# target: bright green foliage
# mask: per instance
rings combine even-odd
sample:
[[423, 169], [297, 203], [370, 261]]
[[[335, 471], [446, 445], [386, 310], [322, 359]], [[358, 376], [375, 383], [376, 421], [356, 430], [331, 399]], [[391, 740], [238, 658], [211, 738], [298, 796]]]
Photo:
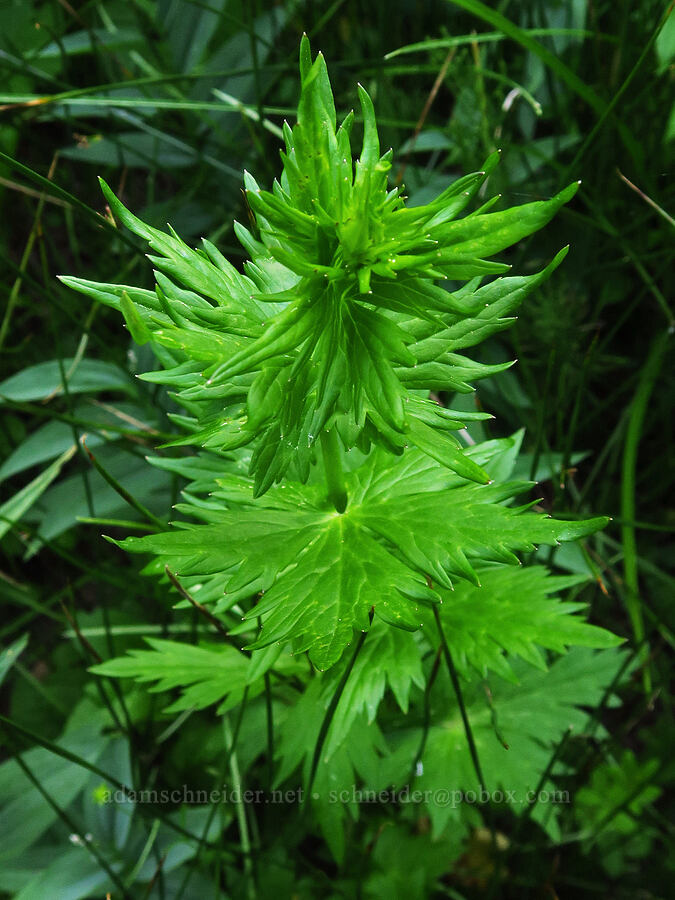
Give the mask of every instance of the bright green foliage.
[[[562, 653], [570, 646], [609, 647], [618, 643], [618, 639], [605, 630], [589, 624], [572, 614], [585, 608], [583, 603], [553, 601], [550, 595], [569, 589], [586, 581], [586, 576], [551, 576], [543, 566], [532, 566], [527, 568], [492, 568], [481, 571], [481, 588], [461, 583], [456, 584], [453, 594], [443, 589], [439, 592], [444, 602], [441, 611], [444, 628], [451, 635], [457, 665], [469, 675], [471, 669], [485, 677], [490, 669], [508, 680], [516, 678], [508, 658], [519, 656], [536, 667], [546, 668], [546, 662], [540, 647]], [[497, 654], [495, 645], [500, 646], [505, 653]]]
[[[360, 87], [364, 142], [355, 163], [350, 149], [351, 113], [338, 129], [324, 58], [312, 62], [306, 37], [300, 47], [302, 86], [297, 125], [284, 128], [283, 173], [268, 193], [247, 174], [245, 180], [254, 225], [235, 229], [251, 258], [242, 275], [206, 240], [199, 251], [139, 220], [103, 185], [111, 210], [120, 222], [149, 243], [156, 270], [156, 291], [64, 278], [74, 288], [122, 312], [134, 341], [150, 344], [164, 369], [141, 377], [168, 386], [185, 412], [172, 417], [183, 433], [165, 446], [201, 448], [195, 456], [150, 460], [157, 467], [188, 480], [174, 529], [118, 542], [122, 548], [154, 557], [144, 571], [179, 579], [183, 606], [191, 604], [219, 618], [240, 647], [160, 641], [97, 667], [98, 674], [135, 679], [161, 691], [181, 689], [172, 712], [216, 705], [222, 713], [267, 691], [268, 713], [281, 718], [281, 739], [270, 758], [279, 785], [299, 769], [334, 857], [344, 854], [346, 810], [357, 819], [358, 803], [323, 802], [332, 790], [364, 785], [406, 784], [420, 751], [421, 727], [380, 728], [380, 712], [385, 705], [420, 726], [421, 698], [434, 686], [444, 645], [436, 623], [436, 612], [468, 689], [469, 709], [490, 786], [534, 787], [566, 725], [586, 720], [578, 705], [595, 703], [616, 669], [616, 656], [579, 649], [547, 670], [546, 650], [562, 653], [570, 646], [608, 648], [618, 640], [576, 615], [583, 607], [555, 597], [581, 579], [552, 576], [544, 566], [522, 567], [520, 554], [588, 537], [608, 521], [602, 518], [564, 522], [532, 509], [531, 484], [511, 478], [523, 433], [465, 448], [453, 433], [488, 415], [453, 411], [429, 396], [431, 391], [470, 393], [474, 381], [507, 368], [476, 363], [461, 353], [512, 323], [514, 310], [561, 264], [565, 249], [536, 275], [498, 277], [510, 267], [491, 258], [544, 225], [577, 190], [576, 183], [549, 200], [501, 211], [467, 210], [499, 159], [492, 155], [481, 171], [457, 180], [427, 206], [407, 207], [402, 191], [387, 184], [392, 153], [381, 155], [372, 102]], [[458, 702], [444, 684], [428, 705], [421, 787], [461, 789], [476, 787]], [[492, 672], [503, 677], [490, 709], [480, 680]], [[452, 809], [428, 809], [437, 834], [451, 818]], [[495, 736], [496, 720], [513, 749], [508, 756]]]
[[[154, 553], [182, 578], [216, 582], [220, 612], [258, 594], [243, 620], [261, 619], [263, 632], [247, 643], [249, 650], [292, 640], [295, 653], [307, 650], [316, 666], [327, 669], [339, 659], [354, 630], [368, 630], [370, 615], [412, 631], [422, 623], [418, 603], [432, 603], [459, 578], [479, 586], [481, 564], [519, 562], [514, 553], [589, 535], [605, 521], [560, 522], [507, 505], [531, 486], [523, 483], [489, 483], [495, 458], [506, 450], [499, 442], [463, 452], [451, 432], [484, 414], [453, 413], [427, 397], [429, 389], [471, 391], [470, 381], [501, 369], [475, 363], [457, 353], [513, 321], [507, 316], [560, 263], [563, 253], [538, 275], [493, 280], [481, 286], [481, 278], [509, 268], [484, 260], [542, 226], [576, 190], [575, 184], [556, 198], [493, 214], [479, 210], [459, 218], [497, 161], [492, 157], [482, 171], [454, 183], [429, 206], [408, 208], [398, 188], [387, 190], [390, 154], [381, 157], [371, 101], [360, 88], [365, 133], [360, 158], [352, 164], [349, 136], [353, 115], [335, 132], [335, 113], [323, 57], [311, 62], [306, 38], [301, 47], [302, 91], [296, 127], [285, 129], [284, 172], [272, 193], [261, 191], [247, 175], [248, 199], [256, 218], [257, 236], [237, 228], [252, 258], [243, 276], [208, 242], [198, 251], [138, 220], [103, 186], [111, 208], [122, 222], [150, 243], [158, 270], [156, 292], [66, 278], [68, 284], [122, 310], [135, 340], [152, 341], [168, 371], [144, 377], [170, 385], [190, 415], [173, 417], [189, 432], [173, 444], [197, 444], [238, 461], [236, 474], [216, 478], [209, 501], [190, 500], [179, 508], [207, 524], [182, 523], [176, 532], [126, 540], [124, 549]], [[328, 498], [313, 464], [320, 435]], [[346, 476], [341, 474], [343, 451], [360, 448]], [[435, 283], [440, 279], [469, 280], [452, 293]], [[239, 465], [248, 459], [251, 445], [248, 479]]]
[[[401, 712], [408, 714], [411, 691], [413, 687], [424, 688], [425, 682], [418, 644], [406, 632], [374, 623], [361, 652], [356, 660], [339, 702], [331, 724], [331, 730], [326, 746], [325, 754], [329, 759], [337, 748], [348, 740], [353, 723], [364, 712], [368, 726], [375, 721], [379, 706], [385, 694], [385, 686], [389, 687]], [[342, 666], [336, 666], [326, 680], [324, 691], [327, 696], [332, 696], [342, 672]]]
[[18, 639], [11, 645], [7, 647], [0, 652], [0, 685], [8, 672], [25, 648], [27, 640], [25, 636]]
[[[251, 660], [231, 646], [203, 647], [149, 638], [150, 650], [132, 650], [129, 656], [111, 660], [94, 667], [92, 671], [105, 676], [120, 677], [131, 676], [141, 683], [158, 682], [149, 690], [158, 691], [167, 691], [177, 687], [183, 688], [180, 699], [167, 708], [167, 712], [176, 712], [188, 709], [200, 709], [228, 698], [218, 708], [222, 712], [241, 702], [251, 667]], [[256, 686], [257, 693], [262, 689], [259, 682]]]
[[[325, 63], [320, 53], [312, 65], [306, 37], [301, 46], [302, 91], [296, 127], [286, 127], [283, 176], [268, 193], [246, 175], [247, 196], [256, 221], [256, 235], [237, 225], [237, 234], [252, 257], [243, 276], [207, 241], [195, 252], [178, 238], [149, 227], [127, 211], [104, 183], [105, 198], [122, 223], [149, 242], [158, 271], [156, 293], [68, 278], [64, 282], [122, 310], [134, 339], [166, 347], [175, 365], [150, 378], [175, 386], [190, 415], [179, 420], [191, 433], [183, 441], [225, 451], [253, 444], [251, 467], [258, 496], [290, 470], [303, 482], [308, 478], [316, 443], [323, 430], [336, 428], [345, 447], [367, 450], [374, 441], [400, 454], [409, 443], [473, 481], [487, 482], [485, 472], [464, 458], [450, 432], [482, 414], [454, 414], [413, 391], [471, 391], [471, 382], [505, 368], [476, 363], [457, 353], [511, 323], [508, 315], [562, 261], [564, 250], [540, 274], [494, 281], [479, 288], [481, 278], [506, 272], [510, 266], [487, 259], [542, 227], [577, 190], [576, 182], [552, 199], [493, 213], [481, 209], [459, 218], [497, 163], [497, 153], [488, 160], [481, 171], [458, 180], [426, 207], [406, 207], [400, 188], [387, 189], [391, 151], [381, 157], [373, 108], [366, 91], [359, 89], [365, 132], [359, 160], [353, 162], [350, 142], [353, 114], [336, 131], [335, 112]], [[450, 293], [435, 283], [440, 279], [468, 284]]]
[[[263, 618], [262, 634], [248, 649], [293, 639], [295, 652], [309, 650], [312, 661], [322, 670], [336, 663], [356, 629], [367, 630], [371, 608], [381, 620], [412, 631], [421, 625], [419, 603], [435, 603], [440, 597], [427, 580], [451, 590], [455, 578], [481, 584], [476, 566], [484, 562], [519, 563], [513, 551], [531, 551], [536, 544], [572, 540], [593, 532], [606, 521], [562, 522], [503, 504], [530, 486], [519, 482], [478, 486], [443, 468], [418, 451], [410, 450], [399, 459], [377, 450], [346, 479], [350, 502], [342, 515], [327, 506], [324, 498], [311, 487], [280, 485], [255, 502], [252, 480], [238, 478], [236, 495], [227, 492], [227, 501], [220, 503], [217, 487], [207, 508], [185, 504], [180, 507], [198, 517], [206, 515], [210, 524], [184, 524], [174, 533], [129, 538], [121, 544], [128, 551], [153, 553], [180, 576], [224, 576], [225, 607], [264, 591], [245, 619]], [[494, 442], [490, 453], [478, 456], [487, 466], [509, 442]], [[566, 633], [570, 643], [584, 643], [591, 636], [573, 629]], [[538, 586], [528, 584], [523, 586], [525, 605]], [[541, 631], [545, 636], [551, 624], [547, 604]], [[489, 615], [481, 618], [481, 629], [492, 619]], [[547, 647], [551, 640], [544, 637], [540, 643]], [[498, 653], [498, 644], [493, 642], [493, 656]], [[604, 632], [595, 639], [604, 644]]]

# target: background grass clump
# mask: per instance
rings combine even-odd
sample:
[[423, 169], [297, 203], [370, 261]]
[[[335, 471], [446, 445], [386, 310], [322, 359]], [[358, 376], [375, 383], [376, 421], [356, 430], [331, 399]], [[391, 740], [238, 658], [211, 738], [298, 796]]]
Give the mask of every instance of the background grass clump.
[[[169, 897], [274, 896], [666, 897], [672, 880], [672, 647], [672, 380], [673, 186], [675, 19], [667, 3], [439, 0], [424, 3], [179, 0], [66, 3], [9, 1], [0, 8], [0, 416], [0, 600], [0, 742], [0, 893], [9, 898]], [[520, 365], [480, 384], [469, 405], [496, 414], [495, 425], [473, 424], [471, 438], [500, 437], [527, 429], [515, 476], [538, 480], [546, 509], [565, 516], [612, 515], [612, 523], [590, 543], [563, 546], [544, 556], [561, 574], [591, 576], [581, 598], [591, 604], [593, 622], [627, 638], [630, 653], [619, 678], [594, 704], [582, 733], [572, 732], [555, 751], [567, 797], [557, 834], [537, 817], [498, 816], [494, 842], [476, 811], [468, 810], [468, 838], [431, 840], [425, 816], [400, 820], [385, 804], [352, 823], [342, 863], [336, 863], [293, 803], [268, 806], [197, 802], [185, 796], [159, 804], [137, 797], [107, 803], [106, 792], [122, 785], [144, 789], [209, 791], [215, 783], [252, 785], [270, 763], [265, 698], [245, 715], [184, 708], [166, 715], [166, 696], [90, 673], [91, 665], [143, 645], [143, 637], [198, 642], [207, 626], [198, 609], [175, 613], [175, 590], [146, 576], [99, 535], [144, 534], [169, 517], [184, 484], [174, 473], [147, 465], [145, 456], [174, 433], [171, 393], [133, 377], [153, 367], [149, 349], [133, 344], [115, 312], [61, 286], [58, 274], [152, 287], [152, 274], [140, 243], [121, 230], [101, 201], [97, 174], [146, 222], [163, 229], [167, 220], [188, 243], [207, 236], [232, 262], [245, 259], [230, 223], [249, 220], [240, 173], [247, 168], [267, 188], [277, 172], [282, 121], [293, 116], [297, 98], [297, 45], [304, 30], [328, 60], [340, 118], [354, 104], [353, 82], [362, 80], [376, 106], [383, 147], [394, 147], [393, 183], [404, 183], [411, 204], [423, 204], [498, 148], [503, 156], [488, 186], [509, 205], [550, 197], [575, 178], [583, 182], [574, 202], [508, 256], [517, 272], [535, 273], [565, 244], [572, 245], [567, 261], [521, 311], [517, 325], [482, 345], [479, 361], [493, 364], [517, 357]]]

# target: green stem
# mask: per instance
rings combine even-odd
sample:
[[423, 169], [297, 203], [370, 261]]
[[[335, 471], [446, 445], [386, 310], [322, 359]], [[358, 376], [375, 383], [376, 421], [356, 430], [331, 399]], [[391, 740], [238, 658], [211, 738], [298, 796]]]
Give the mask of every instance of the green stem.
[[341, 458], [341, 453], [337, 433], [335, 429], [329, 431], [322, 431], [320, 439], [329, 498], [339, 513], [344, 512], [348, 501]]
[[[26, 778], [30, 781], [57, 816], [71, 833], [78, 838], [81, 844], [94, 859], [98, 865], [102, 868], [119, 891], [123, 900], [130, 900], [130, 895], [118, 875], [111, 867], [105, 857], [98, 849], [95, 842], [91, 840], [91, 836], [85, 835], [85, 829], [81, 828], [67, 812], [58, 805], [24, 760], [21, 752], [16, 752], [14, 758], [16, 762], [23, 772]], [[10, 739], [10, 744], [15, 748], [15, 743]]]
[[453, 688], [458, 704], [469, 749], [470, 754], [477, 779], [483, 794], [487, 793], [486, 787], [473, 734], [466, 709], [458, 676], [444, 632], [438, 609], [434, 606], [433, 611], [440, 639], [441, 645]]
[[269, 790], [272, 791], [274, 784], [274, 756], [275, 752], [274, 731], [274, 719], [270, 672], [266, 672], [264, 676], [266, 707], [267, 741], [268, 773]]
[[[481, 791], [482, 796], [488, 795], [477, 748], [468, 716], [459, 679], [444, 631], [438, 607], [434, 606], [433, 611], [441, 646], [448, 670], [453, 689], [459, 708], [473, 766]], [[485, 806], [485, 816], [491, 838], [492, 851], [494, 858], [498, 858], [498, 848], [493, 815], [489, 800]]]
[[486, 900], [491, 900], [495, 896], [501, 881], [501, 875], [504, 870], [510, 855], [518, 845], [516, 839], [520, 834], [525, 824], [532, 814], [544, 787], [572, 732], [572, 726], [568, 726], [562, 738], [555, 748], [545, 769], [542, 773], [533, 794], [533, 799], [529, 801], [524, 811], [518, 816], [513, 833], [513, 837], [508, 848], [504, 851], [497, 854], [496, 860], [488, 890]]
[[90, 461], [94, 467], [104, 479], [131, 507], [135, 509], [151, 523], [156, 526], [162, 531], [166, 529], [166, 524], [143, 505], [117, 481], [98, 460], [94, 454], [89, 449], [83, 440], [82, 445]]
[[422, 761], [427, 742], [431, 724], [431, 691], [435, 682], [440, 667], [441, 655], [441, 648], [439, 647], [436, 653], [425, 689], [423, 703], [423, 716], [422, 737], [418, 751], [414, 759], [410, 779], [411, 784], [416, 775], [418, 763]]
[[245, 807], [242, 797], [242, 782], [235, 747], [235, 742], [227, 715], [222, 718], [226, 747], [229, 757], [230, 772], [234, 789], [238, 798], [236, 802], [236, 812], [242, 851], [244, 855], [243, 863], [246, 880], [248, 900], [255, 900], [256, 894], [256, 889], [253, 877], [253, 870], [251, 856], [251, 846]]
[[[348, 681], [368, 632], [364, 631], [360, 633], [351, 657], [332, 696], [325, 715], [322, 721], [314, 751], [303, 805], [304, 809], [308, 808], [313, 786], [322, 752], [328, 732], [341, 697]], [[372, 625], [373, 611], [371, 608], [370, 615], [370, 621]]]
[[[635, 498], [638, 449], [648, 402], [661, 366], [670, 334], [666, 330], [654, 340], [641, 374], [631, 407], [623, 455], [621, 490], [621, 504], [624, 581], [626, 592], [626, 604], [636, 644], [643, 645], [645, 634], [638, 582], [638, 555], [635, 534], [636, 505]], [[648, 648], [644, 645], [641, 654], [644, 665], [644, 687], [647, 694], [651, 692], [651, 674], [647, 664]]]

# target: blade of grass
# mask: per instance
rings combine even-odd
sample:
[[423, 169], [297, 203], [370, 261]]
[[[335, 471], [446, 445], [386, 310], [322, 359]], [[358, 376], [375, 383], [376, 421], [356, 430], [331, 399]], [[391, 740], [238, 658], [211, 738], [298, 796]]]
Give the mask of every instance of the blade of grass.
[[531, 33], [521, 28], [498, 11], [477, 0], [446, 0], [450, 3], [461, 8], [491, 25], [497, 29], [507, 37], [514, 40], [539, 58], [569, 88], [586, 102], [594, 111], [600, 115], [606, 110], [606, 103], [575, 73], [570, 69], [556, 56], [533, 37]]
[[[446, 0], [476, 16], [502, 32], [538, 57], [545, 66], [549, 69], [574, 93], [583, 99], [600, 118], [601, 124], [615, 107], [615, 102], [609, 105], [557, 56], [532, 37], [527, 31], [521, 28], [497, 10], [492, 9], [478, 0]], [[629, 151], [636, 142], [625, 123], [620, 118], [617, 122], [618, 133]]]
[[84, 437], [81, 442], [85, 449], [89, 459], [94, 467], [109, 485], [133, 508], [147, 519], [151, 523], [157, 527], [162, 531], [166, 529], [166, 524], [143, 505], [118, 482], [99, 461], [91, 451], [86, 446]]
[[566, 171], [561, 183], [569, 177], [570, 173], [574, 172], [589, 146], [594, 142], [596, 136], [621, 99], [650, 52], [673, 9], [674, 2], [671, 2], [648, 40], [633, 67], [619, 89], [615, 91], [611, 100], [603, 110], [595, 110], [600, 112], [600, 116], [581, 146]]
[[660, 206], [632, 182], [617, 168], [617, 174], [624, 183], [639, 196], [653, 209], [670, 225], [675, 228], [675, 220]]
[[65, 464], [77, 452], [74, 446], [69, 448], [47, 468], [16, 494], [0, 506], [0, 539], [6, 534], [37, 501], [51, 483], [58, 475]]
[[[254, 71], [252, 67], [237, 67], [228, 69], [203, 71], [197, 70], [186, 73], [158, 73], [123, 81], [106, 83], [73, 88], [52, 94], [9, 93], [0, 95], [0, 102], [7, 105], [0, 107], [0, 112], [12, 108], [41, 106], [81, 97], [95, 96], [107, 92], [168, 85], [183, 82], [193, 82], [201, 80], [226, 79], [249, 75]], [[277, 71], [283, 74], [289, 70], [294, 71], [295, 65], [294, 61], [287, 65], [283, 64], [266, 64], [266, 72]], [[191, 101], [198, 106], [200, 101]], [[2, 59], [2, 51], [0, 51], [0, 62]], [[115, 98], [109, 98], [112, 102]]]
[[[115, 777], [106, 772], [96, 765], [36, 733], [22, 726], [1, 714], [0, 723], [7, 734], [8, 728], [20, 736], [29, 746], [35, 744], [64, 759], [86, 769], [96, 775], [131, 799], [135, 797], [136, 791], [124, 784]], [[199, 842], [200, 838], [167, 816], [163, 821], [173, 831], [194, 842]], [[220, 849], [224, 847], [238, 854], [242, 853], [240, 846], [228, 841], [219, 840], [218, 842], [205, 844], [210, 848]], [[157, 818], [139, 803], [136, 808], [145, 817]]]
[[[117, 97], [79, 96], [75, 96], [24, 94], [0, 94], [0, 103], [6, 108], [22, 106], [45, 105], [80, 107], [101, 107], [121, 110], [134, 109], [181, 111], [226, 112], [230, 113], [243, 112], [254, 121], [261, 121], [260, 114], [256, 109], [223, 91], [214, 88], [213, 94], [224, 102], [166, 99], [154, 97], [145, 98], [133, 97]], [[281, 115], [292, 115], [295, 110], [291, 107], [263, 106], [263, 112], [270, 112]], [[262, 121], [277, 135], [283, 137], [283, 132], [274, 124], [265, 120], [263, 115]], [[238, 170], [232, 169], [240, 179], [241, 174]]]
[[[41, 220], [46, 199], [48, 195], [43, 191], [39, 196], [38, 202], [33, 222], [19, 265], [19, 273], [13, 284], [0, 328], [0, 352], [2, 351], [9, 329], [12, 315], [19, 298], [19, 295], [23, 281], [23, 276], [32, 252], [35, 241], [41, 229]], [[46, 179], [51, 183], [58, 159], [58, 153], [54, 153]]]
[[118, 527], [127, 530], [134, 530], [154, 532], [158, 530], [155, 524], [134, 522], [135, 521], [91, 517], [85, 516], [77, 516], [76, 521], [82, 524], [89, 524], [101, 526]]
[[35, 787], [47, 803], [54, 811], [58, 817], [66, 826], [70, 833], [78, 836], [81, 843], [105, 872], [120, 892], [123, 900], [131, 900], [130, 896], [118, 875], [99, 851], [92, 839], [77, 824], [71, 816], [56, 803], [23, 759], [21, 753], [17, 752], [14, 758], [24, 773], [26, 777]]
[[[247, 707], [249, 687], [247, 684], [239, 710], [234, 730], [228, 745], [227, 735], [224, 721], [223, 726], [226, 752], [222, 755], [220, 770], [213, 788], [215, 789], [224, 782], [226, 769], [236, 748], [245, 712]], [[174, 900], [181, 900], [193, 875], [197, 870], [197, 864], [204, 848], [209, 846], [206, 841], [218, 807], [217, 803], [212, 803], [201, 836], [197, 838], [198, 844], [194, 855]]]
[[110, 221], [72, 194], [9, 155], [0, 150], [0, 162], [4, 163], [11, 169], [21, 173], [32, 182], [40, 186], [48, 193], [67, 201], [71, 205], [79, 209], [90, 221], [94, 220], [97, 225], [111, 231], [139, 254], [143, 256], [144, 252], [137, 245], [124, 231], [120, 231]]
[[[621, 514], [623, 521], [621, 528], [623, 551], [624, 578], [626, 590], [626, 603], [635, 641], [640, 645], [645, 639], [645, 633], [638, 579], [638, 557], [634, 521], [636, 517], [636, 477], [639, 446], [648, 403], [662, 365], [669, 339], [669, 331], [664, 331], [653, 342], [641, 373], [639, 382], [632, 403], [624, 447], [621, 482]], [[648, 696], [651, 692], [652, 678], [648, 662], [648, 647], [641, 652], [641, 659], [644, 663], [643, 676], [644, 689]]]
[[230, 773], [236, 797], [236, 812], [242, 851], [246, 884], [246, 892], [249, 900], [255, 900], [256, 894], [256, 888], [253, 876], [253, 866], [251, 856], [251, 846], [246, 813], [246, 807], [243, 801], [242, 780], [235, 748], [234, 737], [229, 723], [229, 719], [226, 714], [223, 718], [223, 730], [226, 749], [229, 759]]
[[[263, 115], [264, 108], [255, 109], [243, 103], [243, 102], [219, 89], [213, 88], [213, 95], [223, 101], [224, 106], [218, 105], [221, 109], [223, 108], [230, 112], [238, 112], [252, 121], [259, 123], [268, 131], [280, 139], [283, 139], [283, 133], [282, 129]], [[292, 110], [287, 111], [292, 115]]]
[[[508, 39], [508, 35], [501, 31], [476, 34], [452, 36], [436, 39], [432, 39], [406, 45], [386, 54], [384, 58], [388, 60], [402, 55], [468, 45], [472, 43], [496, 43]], [[548, 28], [534, 28], [530, 29], [522, 29], [522, 33], [532, 38], [563, 36], [584, 38], [589, 37], [594, 37], [606, 40], [611, 42], [616, 40], [615, 36], [582, 29]]]
[[0, 651], [0, 684], [1, 684], [11, 667], [18, 664], [18, 658], [24, 650], [28, 641], [28, 635], [24, 634], [19, 638], [10, 646], [5, 648]]

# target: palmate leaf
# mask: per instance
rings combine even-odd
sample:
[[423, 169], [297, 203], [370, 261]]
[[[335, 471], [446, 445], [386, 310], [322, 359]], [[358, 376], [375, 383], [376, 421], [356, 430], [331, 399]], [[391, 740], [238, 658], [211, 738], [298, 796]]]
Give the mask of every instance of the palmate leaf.
[[[357, 717], [365, 713], [368, 724], [374, 722], [386, 688], [390, 689], [403, 713], [407, 714], [412, 686], [423, 688], [425, 683], [420, 654], [420, 646], [413, 635], [402, 630], [388, 627], [375, 621], [354, 663], [334, 714], [323, 754], [324, 760], [328, 761], [336, 750], [346, 741], [352, 726]], [[334, 667], [324, 680], [324, 695], [332, 696], [343, 673], [343, 664]]]
[[452, 589], [452, 578], [463, 578], [479, 586], [481, 581], [470, 560], [519, 563], [513, 551], [532, 551], [538, 543], [551, 544], [578, 539], [594, 532], [608, 523], [606, 517], [582, 521], [560, 521], [543, 514], [524, 513], [524, 509], [505, 506], [504, 502], [528, 490], [532, 485], [521, 482], [510, 482], [503, 484], [475, 485], [451, 477], [443, 480], [449, 489], [442, 490], [437, 467], [429, 466], [424, 456], [415, 450], [377, 472], [378, 460], [374, 455], [355, 476], [359, 479], [375, 479], [376, 486], [353, 511], [357, 522], [395, 546], [408, 563], [442, 586]]
[[[306, 651], [319, 670], [333, 666], [351, 641], [355, 630], [367, 631], [371, 609], [378, 620], [409, 630], [418, 629], [422, 622], [419, 603], [437, 602], [438, 594], [428, 586], [428, 581], [450, 589], [455, 578], [479, 584], [480, 566], [489, 561], [518, 563], [514, 550], [531, 550], [538, 543], [553, 544], [590, 534], [606, 523], [605, 518], [569, 523], [503, 504], [530, 485], [512, 481], [504, 486], [470, 484], [414, 449], [397, 459], [383, 453], [374, 453], [348, 477], [349, 504], [343, 514], [328, 508], [320, 493], [296, 483], [274, 488], [255, 506], [240, 504], [246, 489], [240, 479], [236, 494], [236, 507], [193, 507], [197, 515], [206, 515], [209, 524], [195, 525], [184, 523], [173, 533], [128, 538], [120, 544], [125, 550], [154, 553], [179, 576], [207, 576], [224, 572], [226, 580], [222, 609], [258, 594], [258, 602], [249, 610], [239, 631], [251, 631], [250, 622], [260, 617], [263, 625], [260, 637], [247, 645], [250, 650], [292, 640], [295, 652]], [[475, 448], [472, 454], [490, 469], [510, 457], [513, 441], [494, 441], [489, 448]], [[248, 482], [249, 498], [253, 498], [253, 484]]]
[[[345, 689], [343, 715], [338, 719], [341, 702], [332, 724], [311, 791], [311, 805], [335, 857], [340, 860], [344, 849], [347, 811], [355, 821], [359, 816], [359, 795], [375, 800], [381, 791], [388, 798], [396, 796], [403, 807], [424, 807], [431, 821], [434, 837], [438, 839], [450, 823], [459, 828], [462, 805], [482, 803], [457, 703], [447, 678], [439, 674], [431, 694], [430, 725], [420, 758], [420, 731], [404, 721], [380, 727], [359, 709], [348, 709], [349, 700], [366, 695], [368, 668], [353, 671]], [[544, 672], [518, 659], [513, 663], [519, 686], [500, 681], [492, 686], [492, 708], [487, 704], [484, 686], [479, 680], [464, 685], [464, 696], [489, 794], [497, 805], [521, 814], [527, 807], [555, 749], [569, 727], [580, 737], [590, 716], [584, 708], [596, 706], [623, 666], [624, 653], [614, 650], [594, 652], [586, 648], [575, 648]], [[282, 724], [276, 785], [282, 784], [300, 769], [301, 782], [308, 791], [310, 768], [319, 733], [332, 696], [335, 676], [331, 673], [310, 681], [303, 695], [288, 712]], [[559, 838], [556, 810], [570, 802], [569, 795], [558, 793], [554, 781], [547, 779], [532, 816], [555, 838]], [[552, 779], [566, 770], [560, 762], [550, 773]], [[495, 720], [508, 748], [495, 735]], [[379, 634], [373, 634], [374, 644], [379, 644]]]
[[[153, 692], [168, 691], [177, 688], [181, 689], [180, 697], [165, 709], [168, 713], [192, 709], [202, 709], [216, 703], [220, 704], [219, 711], [223, 712], [241, 702], [247, 683], [247, 676], [251, 661], [248, 657], [229, 645], [197, 646], [152, 638], [145, 638], [151, 649], [134, 649], [126, 656], [109, 660], [91, 668], [93, 673], [110, 677], [133, 678], [140, 683], [156, 683], [148, 689]], [[259, 683], [257, 692], [254, 686], [253, 694], [259, 692], [263, 686]]]
[[[442, 601], [440, 613], [445, 633], [451, 637], [453, 657], [457, 667], [469, 677], [474, 671], [483, 677], [491, 670], [514, 683], [517, 679], [510, 661], [518, 656], [535, 666], [546, 669], [546, 662], [540, 647], [563, 654], [570, 645], [603, 648], [619, 645], [622, 640], [604, 629], [591, 625], [575, 614], [585, 609], [585, 603], [562, 601], [551, 596], [588, 581], [587, 576], [552, 576], [544, 566], [526, 567], [494, 567], [480, 570], [481, 588], [460, 581], [456, 582], [453, 591], [439, 590]], [[433, 634], [433, 621], [428, 621], [428, 632]]]
[[180, 696], [163, 710], [168, 713], [205, 708], [216, 704], [220, 714], [240, 704], [246, 691], [249, 701], [264, 690], [263, 674], [272, 666], [279, 671], [291, 674], [299, 667], [290, 655], [277, 652], [258, 655], [255, 661], [229, 644], [209, 644], [193, 645], [153, 638], [145, 638], [150, 649], [133, 649], [125, 656], [112, 659], [92, 667], [90, 671], [107, 677], [132, 678], [138, 683], [151, 684], [150, 692], [165, 692], [180, 689]]
[[311, 658], [319, 668], [327, 668], [339, 659], [345, 647], [349, 645], [354, 629], [367, 630], [369, 626], [369, 610], [374, 609], [378, 617], [389, 624], [412, 630], [420, 626], [416, 600], [435, 600], [421, 577], [399, 561], [366, 532], [354, 526], [349, 516], [334, 514], [331, 521], [324, 522], [317, 538], [304, 550], [296, 565], [279, 579], [248, 615], [249, 618], [262, 616], [265, 632], [249, 649], [260, 648], [275, 640], [294, 638], [295, 651], [309, 650]]
[[[291, 516], [286, 510], [224, 512], [218, 525], [189, 526], [176, 533], [128, 539], [121, 544], [126, 550], [155, 553], [180, 575], [205, 575], [236, 568], [226, 586], [227, 607], [239, 598], [265, 592], [246, 619], [263, 618], [263, 634], [248, 649], [259, 649], [272, 643], [293, 640], [295, 652], [307, 649], [314, 664], [322, 670], [334, 664], [351, 641], [355, 629], [368, 630], [370, 610], [386, 622], [413, 630], [421, 625], [416, 600], [435, 601], [421, 574], [413, 571], [383, 547], [370, 533], [356, 527], [348, 516], [317, 510]], [[252, 627], [245, 623], [244, 631]]]
[[[477, 681], [465, 688], [465, 700], [488, 793], [499, 802], [510, 805], [518, 812], [524, 811], [530, 799], [527, 791], [534, 791], [550, 760], [556, 746], [570, 726], [575, 734], [581, 734], [590, 714], [580, 707], [594, 708], [621, 668], [624, 654], [616, 649], [596, 652], [586, 648], [574, 648], [544, 672], [517, 659], [512, 664], [518, 679], [518, 686], [501, 680], [491, 685], [493, 709], [488, 705], [483, 686]], [[433, 695], [432, 720], [417, 775], [410, 790], [420, 791], [432, 824], [433, 833], [438, 836], [451, 821], [458, 821], [462, 801], [460, 792], [474, 792], [473, 803], [481, 792], [472, 763], [459, 710], [447, 680], [443, 683], [447, 692]], [[380, 775], [368, 785], [377, 791], [391, 786], [391, 782], [404, 785], [419, 751], [419, 731], [402, 729], [399, 735], [391, 731], [385, 735], [394, 752], [391, 763], [382, 766]], [[555, 838], [559, 837], [555, 813], [555, 804], [544, 800], [535, 807], [533, 815]], [[507, 750], [495, 734], [494, 719], [498, 722], [500, 736], [507, 745]], [[548, 780], [543, 789], [551, 792], [555, 786]], [[551, 773], [553, 777], [561, 771], [560, 763]], [[558, 800], [565, 803], [564, 794]]]

